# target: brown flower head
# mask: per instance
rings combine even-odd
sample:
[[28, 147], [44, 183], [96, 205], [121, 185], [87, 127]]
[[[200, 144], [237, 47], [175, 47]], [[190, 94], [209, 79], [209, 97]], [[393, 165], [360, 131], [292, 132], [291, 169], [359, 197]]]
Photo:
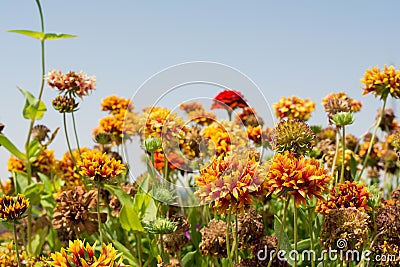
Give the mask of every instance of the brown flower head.
[[377, 229], [381, 232], [383, 232], [386, 236], [396, 238], [400, 238], [400, 206], [387, 206], [379, 213], [376, 219], [376, 223]]
[[162, 236], [165, 246], [166, 250], [169, 252], [174, 252], [181, 251], [184, 246], [189, 242], [189, 240], [186, 235], [187, 232], [191, 229], [191, 225], [186, 217], [182, 215], [175, 214], [171, 216], [170, 220], [177, 223], [177, 228], [174, 232], [170, 234], [166, 234]]
[[400, 206], [400, 187], [396, 188], [396, 189], [392, 191], [391, 196], [391, 198], [394, 202], [396, 206]]
[[57, 96], [54, 100], [53, 98], [52, 104], [53, 108], [59, 112], [60, 113], [71, 113], [76, 111], [79, 104], [80, 103], [77, 103], [73, 97], [65, 96]]
[[371, 92], [375, 97], [379, 97], [382, 99], [386, 99], [389, 94], [394, 98], [400, 98], [400, 70], [396, 70], [393, 65], [388, 67], [385, 65], [382, 71], [377, 67], [372, 67], [372, 69], [366, 71], [361, 81], [365, 86], [361, 89], [363, 89], [363, 96]]
[[310, 127], [304, 121], [296, 120], [282, 120], [274, 129], [272, 134], [270, 143], [274, 151], [279, 153], [283, 153], [286, 151], [292, 152], [298, 155], [303, 155], [307, 153], [312, 149], [315, 136]]
[[359, 143], [359, 141], [357, 137], [351, 134], [346, 134], [345, 140], [346, 142], [346, 148], [356, 153], [357, 152], [356, 149]]
[[336, 129], [332, 127], [327, 127], [323, 129], [316, 135], [317, 139], [322, 140], [330, 140], [332, 144], [335, 144], [336, 140]]
[[[391, 132], [392, 130], [393, 122], [395, 118], [396, 117], [392, 108], [389, 108], [384, 110], [383, 116], [379, 125], [379, 127], [382, 131], [387, 132]], [[379, 109], [378, 112], [376, 119], [377, 120], [382, 112], [382, 109]]]
[[329, 122], [331, 123], [332, 116], [340, 112], [350, 112], [351, 108], [349, 102], [340, 98], [329, 98], [324, 106], [324, 110], [328, 113]]
[[264, 232], [264, 224], [262, 215], [257, 213], [255, 209], [251, 208], [242, 213], [238, 215], [238, 234], [240, 245], [244, 248], [248, 247], [258, 241], [263, 236]]
[[[249, 267], [262, 267], [267, 265], [271, 258], [271, 255], [273, 255], [272, 251], [276, 251], [278, 247], [278, 240], [276, 236], [266, 236], [262, 238], [253, 246], [252, 250], [252, 254], [253, 258], [251, 260], [252, 265], [249, 265]], [[277, 267], [285, 267], [289, 266], [288, 262], [286, 260], [282, 260], [282, 257], [275, 257], [272, 261], [272, 266]], [[260, 256], [266, 258], [259, 258]], [[260, 251], [262, 252], [264, 253], [260, 253]]]
[[302, 156], [298, 158], [293, 154], [286, 151], [284, 154], [278, 153], [274, 155], [267, 175], [266, 188], [269, 188], [269, 192], [278, 194], [285, 193], [289, 195], [293, 195], [297, 206], [301, 203], [306, 203], [306, 199], [314, 197], [321, 199], [323, 199], [322, 195], [327, 189], [328, 184], [332, 178], [331, 176], [327, 175], [328, 170], [324, 169], [323, 165], [317, 160], [311, 158], [307, 159]]
[[366, 213], [359, 210], [353, 207], [348, 208], [343, 208], [331, 210], [331, 212], [325, 216], [320, 235], [321, 242], [325, 248], [336, 249], [340, 251], [345, 251], [355, 249], [360, 249], [367, 242], [369, 229], [368, 225], [369, 217]]
[[372, 209], [367, 204], [368, 200], [371, 195], [364, 184], [359, 184], [356, 182], [351, 182], [347, 181], [343, 184], [337, 184], [336, 188], [332, 188], [329, 195], [327, 200], [322, 202], [317, 205], [316, 211], [324, 214], [328, 214], [332, 210], [343, 208], [353, 207], [361, 211], [367, 211]]
[[233, 110], [237, 108], [243, 108], [248, 106], [248, 105], [241, 92], [233, 90], [224, 90], [214, 97], [213, 103], [211, 107], [211, 109], [226, 109], [229, 111]]
[[[97, 221], [98, 217], [97, 212], [91, 211], [96, 207], [97, 201], [97, 191], [93, 190], [85, 192], [84, 188], [79, 186], [72, 190], [64, 191], [57, 196], [56, 200], [57, 204], [54, 210], [53, 218], [52, 222], [54, 229], [58, 229], [65, 230], [71, 238], [84, 232], [90, 235], [98, 231], [98, 223]], [[101, 222], [106, 222], [107, 214], [101, 212]]]
[[[330, 113], [335, 110], [337, 111], [332, 114], [336, 114], [337, 112], [344, 111], [346, 112], [349, 111], [354, 113], [360, 111], [362, 106], [362, 103], [350, 97], [344, 92], [340, 92], [338, 93], [333, 93], [329, 94], [322, 99], [322, 104], [324, 107], [324, 111]], [[344, 104], [344, 105], [349, 107], [351, 109], [347, 110], [346, 106], [346, 110], [338, 110], [336, 109], [332, 110], [331, 107], [334, 106], [342, 105], [343, 102], [339, 102], [335, 105], [334, 103], [328, 104], [329, 101], [334, 99], [338, 99], [343, 101], [348, 104]]]
[[94, 77], [89, 77], [83, 72], [78, 73], [71, 71], [64, 75], [60, 70], [53, 70], [49, 72], [47, 79], [48, 83], [52, 88], [56, 88], [62, 93], [67, 94], [71, 96], [78, 96], [81, 98], [88, 95], [91, 91], [95, 90], [95, 81], [96, 81]]
[[25, 199], [25, 195], [19, 194], [15, 197], [4, 195], [0, 198], [0, 219], [4, 221], [10, 222], [14, 222], [17, 221], [22, 218], [23, 215], [29, 206], [29, 201]]
[[254, 109], [250, 107], [246, 107], [244, 108], [243, 108], [241, 113], [237, 114], [237, 115], [235, 118], [235, 122], [239, 124], [242, 124], [247, 127], [249, 126], [256, 127], [264, 124], [262, 118], [258, 116]]
[[201, 254], [205, 256], [212, 256], [222, 258], [227, 256], [226, 235], [226, 229], [227, 227], [226, 222], [218, 220], [212, 219], [208, 224], [208, 226], [201, 229], [200, 231], [202, 235], [202, 240], [199, 246]]
[[289, 120], [296, 119], [305, 121], [309, 119], [311, 115], [315, 108], [315, 103], [308, 99], [302, 99], [295, 96], [286, 98], [282, 97], [277, 103], [273, 104], [273, 108], [275, 111], [275, 116], [280, 119], [288, 118]]
[[32, 136], [35, 140], [36, 138], [40, 143], [44, 141], [50, 137], [48, 135], [50, 132], [49, 128], [44, 125], [35, 125], [32, 129]]

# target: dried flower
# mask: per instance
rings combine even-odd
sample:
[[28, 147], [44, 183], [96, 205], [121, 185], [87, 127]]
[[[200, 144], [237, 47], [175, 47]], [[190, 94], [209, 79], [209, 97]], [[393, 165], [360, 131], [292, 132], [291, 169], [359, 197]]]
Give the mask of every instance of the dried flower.
[[76, 111], [79, 104], [80, 103], [77, 103], [73, 97], [65, 96], [57, 96], [52, 102], [53, 108], [61, 113], [71, 113]]
[[[369, 217], [366, 213], [359, 210], [354, 207], [350, 207], [348, 208], [343, 208], [331, 210], [331, 212], [325, 216], [320, 235], [321, 241], [325, 248], [336, 249], [340, 251], [345, 251], [355, 249], [361, 249], [368, 239], [369, 226], [368, 228]], [[346, 241], [342, 244], [339, 240], [341, 239]]]
[[[381, 120], [379, 126], [379, 128], [383, 131], [387, 132], [391, 132], [392, 130], [393, 120], [394, 122], [395, 117], [396, 117], [392, 108], [387, 108], [389, 109], [385, 109]], [[382, 112], [382, 109], [379, 109], [378, 112], [376, 119], [377, 121], [380, 116]]]
[[366, 86], [363, 88], [363, 95], [371, 93], [376, 97], [380, 96], [381, 99], [386, 99], [389, 94], [394, 98], [400, 98], [400, 70], [396, 70], [393, 65], [388, 67], [385, 65], [382, 72], [378, 67], [372, 67], [372, 69], [366, 71], [361, 81]]
[[240, 156], [224, 157], [221, 156], [213, 160], [210, 165], [200, 171], [200, 176], [194, 177], [199, 188], [194, 194], [200, 198], [202, 203], [212, 202], [215, 209], [221, 214], [225, 214], [230, 210], [234, 213], [242, 211], [249, 205], [253, 203], [253, 197], [261, 196], [265, 194], [266, 186], [265, 188], [266, 166], [260, 166], [259, 162], [256, 162], [254, 158], [250, 159], [240, 158]]
[[[361, 111], [362, 103], [350, 97], [344, 92], [340, 92], [338, 93], [333, 93], [329, 94], [322, 99], [322, 104], [324, 107], [324, 111], [330, 113], [334, 114], [341, 111], [349, 111], [353, 113]], [[334, 103], [332, 103], [328, 104], [329, 101], [334, 99], [338, 99], [345, 102], [346, 104], [344, 105], [349, 106], [350, 110], [348, 110], [337, 109], [334, 107], [339, 107], [344, 104], [338, 105]], [[344, 102], [340, 102], [338, 103], [342, 103]]]
[[395, 205], [400, 206], [400, 187], [392, 191], [391, 195], [391, 199], [395, 202]]
[[38, 140], [40, 143], [44, 141], [48, 138], [50, 137], [48, 135], [50, 132], [49, 128], [44, 125], [35, 125], [32, 129], [32, 136], [33, 138]]
[[166, 250], [170, 252], [176, 252], [182, 250], [182, 249], [189, 241], [189, 240], [186, 236], [187, 231], [191, 230], [191, 225], [186, 217], [182, 215], [177, 215], [177, 214], [171, 216], [170, 220], [177, 223], [177, 228], [173, 233], [164, 235], [162, 236], [165, 246]]
[[[261, 267], [266, 266], [271, 259], [271, 254], [278, 249], [278, 240], [276, 236], [265, 236], [258, 241], [252, 248], [252, 255], [253, 257], [250, 262], [253, 264], [248, 267]], [[282, 257], [275, 257], [272, 261], [272, 266], [277, 267], [288, 267], [289, 265], [287, 261], [282, 259]], [[244, 261], [242, 259], [241, 263]]]
[[[86, 232], [90, 235], [98, 231], [98, 221], [97, 223], [98, 216], [97, 212], [91, 211], [97, 206], [97, 191], [93, 190], [85, 192], [84, 188], [79, 186], [72, 190], [64, 191], [60, 193], [56, 199], [57, 205], [54, 210], [53, 219], [52, 223], [54, 228], [64, 230], [69, 234], [69, 237], [73, 237], [82, 233]], [[107, 213], [101, 213], [101, 221], [105, 222], [107, 217]]]
[[66, 250], [62, 247], [60, 252], [56, 252], [51, 254], [50, 266], [59, 267], [75, 267], [86, 266], [117, 267], [122, 266], [122, 254], [115, 250], [111, 243], [107, 245], [103, 243], [102, 248], [100, 252], [96, 251], [96, 244], [91, 245], [83, 241], [79, 240], [69, 241], [69, 246]]
[[48, 83], [52, 88], [56, 88], [62, 93], [67, 94], [71, 96], [77, 96], [81, 97], [89, 95], [90, 91], [95, 90], [95, 81], [96, 81], [94, 77], [88, 77], [84, 72], [76, 73], [71, 71], [64, 75], [60, 70], [53, 70], [49, 72], [47, 79]]
[[400, 246], [398, 238], [379, 238], [375, 245], [374, 245], [372, 249], [372, 253], [370, 258], [372, 259], [375, 266], [388, 266], [395, 267], [399, 266], [400, 260]]
[[0, 199], [0, 219], [7, 222], [15, 222], [22, 218], [23, 215], [28, 208], [29, 206], [29, 202], [25, 197], [23, 194], [19, 194], [15, 197], [7, 196], [8, 195], [3, 195]]
[[400, 230], [400, 206], [387, 206], [380, 212], [376, 218], [376, 223], [377, 229], [381, 232], [383, 232], [386, 236], [395, 238], [399, 238], [400, 236], [399, 234]]
[[368, 200], [371, 195], [364, 184], [359, 184], [356, 182], [351, 182], [347, 181], [343, 184], [337, 184], [336, 188], [332, 188], [328, 197], [326, 201], [322, 202], [317, 205], [316, 211], [323, 214], [327, 214], [331, 211], [339, 208], [343, 208], [354, 207], [361, 211], [367, 211], [372, 209], [367, 205]]
[[241, 113], [237, 114], [237, 115], [235, 118], [235, 122], [239, 124], [240, 123], [247, 127], [249, 126], [256, 127], [261, 125], [262, 126], [263, 125], [263, 121], [261, 117], [258, 116], [253, 108], [249, 107], [244, 107], [246, 108], [243, 108]]
[[226, 235], [226, 229], [227, 227], [226, 222], [218, 220], [213, 219], [208, 223], [208, 227], [203, 227], [200, 231], [202, 235], [202, 240], [199, 246], [201, 254], [205, 256], [212, 256], [222, 258], [227, 256]]
[[327, 175], [328, 170], [324, 169], [320, 162], [314, 159], [307, 159], [302, 156], [298, 158], [287, 151], [283, 154], [279, 153], [275, 154], [272, 160], [268, 174], [267, 173], [266, 187], [269, 188], [269, 192], [278, 194], [285, 193], [289, 195], [293, 195], [297, 206], [301, 203], [306, 203], [306, 199], [314, 197], [321, 199], [323, 199], [322, 193], [327, 190], [328, 183], [332, 180], [331, 176]]
[[119, 114], [122, 110], [123, 112], [127, 111], [131, 112], [134, 108], [130, 99], [127, 99], [123, 97], [119, 97], [115, 95], [112, 95], [102, 99], [101, 106], [101, 110], [103, 111], [107, 111], [111, 114]]
[[248, 106], [248, 105], [241, 92], [233, 90], [224, 90], [214, 97], [213, 102], [211, 109], [227, 109], [228, 111], [233, 110], [237, 108], [243, 108]]
[[258, 214], [255, 209], [251, 208], [243, 213], [238, 215], [238, 236], [242, 247], [248, 247], [256, 242], [263, 236], [264, 230], [264, 224], [262, 215]]
[[272, 106], [275, 111], [275, 116], [280, 119], [285, 119], [283, 118], [291, 119], [308, 120], [315, 108], [315, 103], [308, 99], [302, 99], [295, 96], [286, 98], [282, 97], [279, 101]]
[[76, 162], [76, 167], [79, 172], [82, 176], [87, 177], [91, 179], [96, 182], [103, 182], [115, 177], [125, 172], [125, 165], [118, 161], [113, 158], [111, 160], [106, 154], [99, 151], [90, 150], [81, 154], [81, 158]]
[[270, 143], [274, 151], [281, 153], [287, 151], [292, 152], [298, 155], [302, 155], [308, 153], [312, 149], [315, 136], [311, 129], [305, 122], [298, 120], [282, 120], [274, 129], [272, 134]]

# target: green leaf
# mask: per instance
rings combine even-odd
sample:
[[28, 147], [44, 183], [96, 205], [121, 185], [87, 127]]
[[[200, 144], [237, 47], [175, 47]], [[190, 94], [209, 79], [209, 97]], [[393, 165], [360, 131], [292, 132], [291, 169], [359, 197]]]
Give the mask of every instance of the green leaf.
[[274, 224], [274, 230], [279, 241], [280, 238], [281, 240], [281, 242], [280, 249], [286, 252], [285, 254], [285, 258], [289, 264], [293, 266], [294, 264], [293, 258], [289, 257], [289, 254], [292, 249], [292, 247], [288, 237], [285, 231], [284, 230], [281, 238], [280, 235], [280, 229], [282, 224], [281, 223], [280, 219], [275, 215]]
[[45, 35], [43, 32], [39, 32], [30, 30], [9, 30], [6, 32], [10, 32], [19, 34], [27, 36], [33, 38], [37, 39], [42, 40]]
[[15, 179], [16, 183], [17, 190], [15, 190], [19, 193], [24, 192], [26, 188], [28, 185], [28, 178], [26, 173], [24, 172], [18, 171], [14, 171], [13, 173], [12, 171], [13, 179]]
[[0, 145], [1, 145], [5, 148], [12, 154], [19, 159], [24, 161], [26, 158], [24, 154], [18, 150], [18, 149], [7, 137], [2, 134], [0, 134]]
[[104, 188], [112, 194], [116, 196], [121, 203], [122, 205], [126, 205], [133, 206], [133, 200], [129, 194], [124, 191], [124, 190], [117, 186], [105, 184], [104, 187]]
[[128, 205], [123, 205], [120, 211], [120, 217], [119, 217], [122, 228], [123, 228], [128, 231], [131, 230], [141, 232], [145, 232], [145, 230], [142, 226], [137, 212], [132, 206]]
[[123, 253], [123, 258], [128, 261], [128, 263], [132, 266], [139, 266], [139, 260], [133, 256], [131, 252], [130, 252], [128, 248], [127, 248], [122, 244], [118, 241], [117, 240], [113, 240], [112, 242], [114, 246], [118, 251]]
[[354, 155], [351, 155], [350, 164], [350, 172], [352, 177], [355, 178], [356, 178], [357, 171], [357, 167], [358, 163], [353, 156]]
[[39, 146], [39, 141], [37, 139], [33, 139], [29, 144], [28, 149], [29, 161], [32, 163], [37, 160], [37, 159], [41, 152], [41, 150]]
[[39, 256], [42, 251], [43, 246], [47, 238], [48, 234], [48, 227], [47, 227], [37, 230], [37, 231], [33, 237], [31, 242], [32, 242], [31, 244], [34, 249], [33, 254], [34, 252], [34, 256]]
[[25, 119], [38, 120], [42, 119], [44, 115], [44, 114], [47, 109], [44, 103], [40, 100], [33, 96], [30, 92], [19, 87], [18, 88], [25, 97], [26, 99], [25, 105], [23, 111], [23, 115]]
[[36, 205], [40, 204], [41, 195], [42, 195], [44, 187], [44, 184], [42, 183], [35, 183], [27, 186], [23, 192], [27, 199], [28, 198], [29, 200], [31, 205]]
[[46, 33], [44, 36], [44, 40], [55, 40], [71, 38], [75, 38], [78, 36], [76, 35], [67, 34], [59, 33], [60, 34], [54, 33]]
[[19, 34], [23, 35], [36, 39], [43, 41], [48, 40], [56, 40], [70, 38], [74, 38], [78, 36], [74, 35], [61, 33], [45, 33], [36, 31], [28, 30], [8, 30], [8, 32], [16, 33]]
[[185, 266], [194, 266], [191, 263], [193, 262], [195, 255], [198, 252], [196, 251], [191, 251], [193, 252], [188, 252], [182, 259], [182, 265]]

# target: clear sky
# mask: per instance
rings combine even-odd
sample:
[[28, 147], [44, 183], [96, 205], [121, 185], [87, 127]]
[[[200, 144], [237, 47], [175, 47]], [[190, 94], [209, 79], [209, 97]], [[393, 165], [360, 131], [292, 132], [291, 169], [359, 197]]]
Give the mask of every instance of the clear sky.
[[[256, 83], [271, 104], [283, 96], [309, 97], [316, 102], [317, 108], [309, 124], [326, 124], [327, 120], [320, 103], [322, 98], [329, 93], [344, 90], [351, 96], [364, 102], [362, 112], [356, 116], [356, 126], [350, 126], [349, 131], [358, 135], [362, 134], [374, 120], [377, 109], [382, 103], [370, 95], [363, 97], [360, 80], [366, 69], [387, 64], [395, 64], [398, 68], [400, 61], [400, 42], [398, 12], [400, 8], [400, 1], [251, 1], [113, 1], [91, 0], [78, 1], [42, 0], [46, 32], [61, 32], [79, 35], [76, 39], [46, 42], [46, 70], [54, 69], [82, 71], [97, 77], [97, 90], [83, 101], [76, 115], [82, 144], [92, 146], [91, 133], [104, 113], [100, 111], [101, 98], [114, 94], [130, 98], [144, 81], [156, 73], [170, 66], [191, 61], [212, 61], [228, 65], [244, 73]], [[6, 125], [4, 132], [22, 149], [29, 123], [23, 119], [21, 111], [24, 104], [24, 100], [16, 85], [38, 94], [40, 82], [40, 72], [39, 41], [4, 31], [11, 29], [41, 29], [35, 0], [16, 1], [4, 0], [0, 4], [0, 73], [1, 77], [0, 122]], [[62, 125], [61, 116], [52, 109], [51, 100], [58, 94], [46, 86], [44, 98], [48, 111], [41, 122], [53, 129]], [[0, 174], [2, 179], [8, 176], [6, 165], [9, 155], [4, 149], [0, 149]], [[59, 135], [52, 147], [59, 158], [67, 149], [63, 135]], [[194, 89], [190, 97], [197, 97]], [[246, 88], [233, 88], [245, 92]], [[253, 95], [244, 95], [250, 100]], [[140, 106], [146, 103], [133, 103]], [[255, 106], [257, 111], [263, 108]]]

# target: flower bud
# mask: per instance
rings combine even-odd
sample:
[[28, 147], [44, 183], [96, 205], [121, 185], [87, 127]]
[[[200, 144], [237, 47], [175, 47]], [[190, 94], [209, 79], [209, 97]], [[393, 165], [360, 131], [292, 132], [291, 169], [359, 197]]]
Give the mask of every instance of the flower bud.
[[162, 144], [161, 139], [159, 138], [149, 138], [144, 141], [144, 144], [146, 151], [150, 152], [154, 152], [160, 148], [161, 148]]
[[354, 120], [353, 114], [350, 112], [339, 112], [332, 116], [332, 117], [331, 121], [337, 126], [344, 126], [353, 124]]

